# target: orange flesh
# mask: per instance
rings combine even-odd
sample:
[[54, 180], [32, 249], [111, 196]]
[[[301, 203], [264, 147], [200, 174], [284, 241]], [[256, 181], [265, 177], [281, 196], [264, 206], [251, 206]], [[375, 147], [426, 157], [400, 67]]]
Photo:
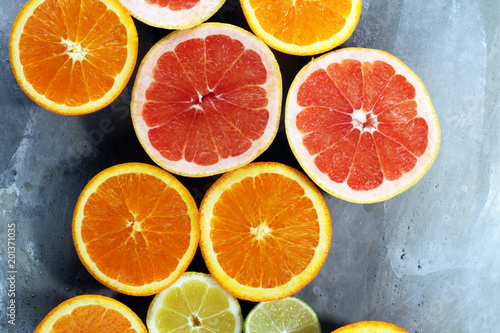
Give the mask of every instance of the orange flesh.
[[[255, 11], [255, 15], [261, 26], [267, 32], [282, 42], [303, 46], [311, 45], [316, 42], [328, 40], [343, 28], [350, 13], [352, 4], [350, 0], [339, 0], [335, 1], [327, 0], [312, 1], [302, 0], [250, 0], [250, 5]], [[321, 22], [321, 24], [311, 24], [311, 22]]]
[[84, 210], [84, 217], [82, 223], [81, 234], [90, 258], [104, 275], [128, 285], [139, 286], [165, 279], [175, 270], [190, 244], [191, 221], [187, 213], [187, 207], [178, 193], [157, 178], [144, 174], [126, 174], [109, 178], [93, 193], [89, 197]]
[[144, 0], [149, 4], [154, 4], [160, 7], [168, 7], [170, 10], [175, 11], [185, 10], [189, 9], [193, 7], [201, 1], [199, 0]]
[[355, 190], [370, 190], [378, 187], [385, 179], [391, 181], [396, 180], [414, 168], [419, 157], [423, 155], [427, 147], [428, 137], [428, 126], [425, 120], [418, 116], [415, 89], [403, 76], [396, 74], [392, 66], [380, 61], [372, 63], [363, 63], [353, 60], [345, 60], [340, 63], [331, 63], [326, 70], [321, 69], [312, 73], [300, 87], [297, 99], [299, 106], [304, 107], [297, 116], [297, 126], [303, 137], [303, 144], [310, 154], [314, 156], [314, 161], [319, 170], [327, 175], [333, 181], [339, 183], [346, 182], [349, 187]]
[[133, 333], [137, 331], [132, 328], [129, 320], [118, 311], [111, 309], [107, 309], [100, 305], [85, 305], [75, 309], [69, 314], [60, 317], [53, 325], [51, 332], [57, 333], [78, 332], [115, 333], [121, 332], [128, 333]]
[[70, 106], [78, 106], [102, 98], [111, 88], [114, 84], [114, 78], [124, 67], [127, 55], [127, 38], [126, 29], [120, 21], [118, 16], [99, 1], [81, 0], [70, 0], [66, 1], [48, 0], [38, 7], [27, 21], [19, 43], [20, 60], [27, 80], [39, 94], [44, 95], [53, 102]]
[[213, 209], [210, 236], [223, 271], [241, 284], [253, 287], [272, 288], [287, 283], [296, 275], [300, 274], [311, 262], [318, 244], [320, 231], [318, 217], [311, 200], [304, 195], [304, 190], [294, 181], [279, 174], [265, 173], [253, 178], [249, 176], [222, 193]]
[[200, 165], [212, 165], [223, 159], [241, 155], [249, 149], [254, 141], [263, 135], [269, 119], [267, 92], [260, 86], [267, 81], [267, 72], [260, 57], [256, 52], [246, 49], [242, 43], [224, 35], [213, 35], [202, 39], [191, 39], [177, 45], [174, 51], [164, 53], [159, 59], [153, 73], [154, 80], [146, 92], [146, 102], [142, 111], [143, 118], [150, 129], [148, 135], [151, 143], [165, 159], [177, 161], [182, 159]]

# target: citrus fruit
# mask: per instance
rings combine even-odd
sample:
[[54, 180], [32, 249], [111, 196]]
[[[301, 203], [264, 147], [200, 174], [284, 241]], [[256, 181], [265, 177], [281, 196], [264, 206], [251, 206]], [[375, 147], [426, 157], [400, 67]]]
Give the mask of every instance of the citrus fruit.
[[14, 22], [11, 32], [9, 46], [11, 67], [18, 83], [29, 97], [44, 108], [60, 114], [77, 115], [94, 112], [112, 103], [125, 87], [133, 71], [136, 61], [138, 45], [138, 36], [133, 20], [125, 8], [116, 0], [31, 0], [26, 3]]
[[390, 54], [377, 50], [353, 48], [348, 48], [326, 54], [314, 60], [301, 69], [292, 83], [287, 98], [285, 116], [285, 126], [288, 140], [294, 154], [305, 171], [316, 184], [332, 195], [351, 202], [366, 203], [383, 201], [408, 189], [424, 175], [433, 162], [439, 150], [440, 130], [438, 119], [423, 83], [406, 65]]
[[296, 333], [321, 333], [321, 327], [315, 311], [306, 303], [298, 298], [294, 297], [290, 297], [283, 299], [274, 301], [258, 303], [249, 313], [246, 318], [244, 324], [244, 333], [260, 333], [264, 332], [269, 333], [298, 332]]
[[302, 0], [240, 0], [245, 17], [253, 32], [270, 46], [275, 49], [284, 53], [296, 55], [314, 55], [328, 51], [341, 44], [349, 38], [357, 25], [360, 16], [362, 4], [362, 0], [339, 0], [335, 1], [327, 0], [310, 1]]
[[241, 333], [243, 318], [238, 300], [221, 288], [213, 278], [208, 274], [193, 272], [186, 272], [172, 285], [155, 296], [148, 310], [146, 322], [150, 333], [185, 332], [201, 332]]
[[238, 298], [259, 302], [280, 299], [290, 296], [306, 285], [317, 275], [325, 260], [329, 250], [331, 239], [331, 222], [328, 208], [320, 192], [306, 176], [295, 169], [280, 163], [268, 162], [256, 162], [224, 174], [209, 188], [202, 201], [200, 208], [200, 249], [210, 272], [223, 288]]
[[202, 23], [215, 14], [224, 4], [225, 0], [119, 0], [129, 11], [132, 16], [145, 23], [152, 26], [165, 29], [186, 29]]
[[170, 285], [182, 275], [192, 260], [197, 248], [199, 237], [199, 221], [197, 207], [191, 195], [183, 185], [167, 172], [157, 167], [140, 163], [124, 163], [105, 169], [92, 178], [82, 191], [75, 208], [73, 223], [73, 239], [79, 257], [86, 268], [96, 279], [108, 287], [125, 294], [136, 295], [153, 295]]
[[408, 333], [407, 331], [396, 326], [390, 323], [379, 321], [363, 321], [344, 326], [332, 332], [333, 333], [364, 333], [368, 332], [387, 333]]
[[34, 333], [52, 333], [75, 332], [114, 333], [147, 333], [146, 327], [141, 320], [132, 310], [122, 303], [109, 297], [97, 295], [81, 295], [69, 299], [63, 302], [47, 314], [47, 315], [37, 327]]
[[282, 85], [280, 72], [275, 58], [267, 46], [251, 33], [232, 25], [217, 23], [205, 23], [194, 28], [173, 32], [153, 46], [141, 63], [132, 94], [131, 113], [135, 131], [142, 145], [151, 158], [161, 167], [179, 175], [197, 177], [217, 174], [236, 168], [253, 160], [269, 146], [277, 132], [281, 110]]

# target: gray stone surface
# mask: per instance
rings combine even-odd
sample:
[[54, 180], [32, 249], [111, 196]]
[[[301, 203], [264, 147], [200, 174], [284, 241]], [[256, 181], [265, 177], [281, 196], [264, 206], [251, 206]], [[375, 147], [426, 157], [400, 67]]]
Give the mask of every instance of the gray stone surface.
[[[329, 256], [318, 276], [297, 294], [316, 310], [325, 333], [342, 325], [361, 320], [382, 320], [391, 322], [411, 332], [497, 332], [500, 325], [500, 204], [499, 72], [500, 46], [500, 2], [496, 0], [431, 0], [365, 0], [359, 25], [353, 35], [342, 47], [352, 46], [382, 49], [398, 57], [417, 73], [427, 88], [441, 123], [442, 135], [441, 149], [435, 163], [421, 181], [405, 192], [383, 203], [364, 205], [348, 203], [324, 194], [332, 215], [333, 237]], [[8, 47], [10, 28], [17, 14], [26, 1], [0, 0], [0, 314], [0, 332], [31, 332], [51, 309], [67, 298], [84, 293], [94, 293], [112, 296], [126, 303], [144, 319], [151, 297], [132, 297], [119, 294], [100, 285], [81, 265], [74, 249], [71, 236], [71, 219], [77, 197], [89, 179], [99, 171], [114, 164], [133, 161], [151, 162], [136, 139], [129, 116], [129, 102], [133, 79], [117, 100], [108, 107], [94, 114], [75, 117], [56, 115], [36, 105], [19, 88], [10, 69]], [[282, 125], [275, 141], [259, 160], [279, 161], [299, 167], [291, 154]], [[290, 56], [275, 52], [283, 72], [285, 94], [294, 75], [311, 58]], [[237, 0], [229, 0], [211, 20], [232, 23], [247, 28]], [[151, 45], [169, 32], [145, 26], [136, 21], [140, 37], [139, 61]], [[207, 188], [217, 178], [190, 179], [179, 177], [199, 203]], [[9, 225], [15, 225], [15, 284], [11, 284], [8, 256]], [[8, 323], [9, 301], [15, 299], [15, 327]], [[206, 271], [199, 252], [190, 269]], [[246, 314], [253, 303], [241, 302]], [[9, 296], [11, 286], [15, 286], [15, 295]]]

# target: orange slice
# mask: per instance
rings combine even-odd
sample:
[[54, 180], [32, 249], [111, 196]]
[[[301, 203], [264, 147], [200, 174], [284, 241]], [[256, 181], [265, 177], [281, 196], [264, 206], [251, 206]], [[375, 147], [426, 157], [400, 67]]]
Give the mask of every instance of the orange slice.
[[151, 158], [161, 167], [179, 175], [198, 177], [218, 174], [246, 164], [262, 153], [271, 143], [277, 133], [281, 111], [282, 84], [280, 71], [274, 56], [267, 46], [251, 33], [232, 25], [217, 23], [206, 23], [191, 29], [173, 32], [156, 44], [146, 55], [140, 66], [132, 94], [131, 113], [135, 131], [142, 145]]
[[44, 108], [57, 113], [69, 115], [87, 114], [98, 110], [112, 103], [125, 87], [135, 66], [138, 46], [138, 38], [134, 23], [126, 9], [117, 0], [68, 0], [64, 1], [52, 0], [29, 0], [17, 16], [11, 31], [9, 47], [11, 66], [17, 81], [28, 96]]
[[360, 16], [362, 5], [362, 0], [319, 0], [315, 1], [299, 0], [240, 0], [243, 11], [247, 21], [253, 32], [273, 48], [282, 52], [295, 55], [314, 55], [328, 51], [341, 44], [349, 38], [357, 25]]
[[438, 119], [423, 83], [407, 66], [390, 54], [377, 50], [350, 48], [332, 52], [316, 59], [304, 67], [297, 75], [290, 88], [286, 103], [285, 124], [288, 140], [293, 152], [303, 168], [316, 184], [329, 193], [344, 200], [361, 203], [368, 203], [386, 200], [404, 191], [416, 183], [430, 168], [439, 150], [440, 130]]
[[108, 297], [97, 295], [83, 295], [74, 297], [63, 302], [51, 311], [47, 315], [37, 327], [34, 333], [53, 333], [76, 332], [113, 333], [147, 333], [147, 329], [141, 320], [130, 308], [118, 301]]
[[259, 302], [282, 299], [295, 293], [307, 284], [317, 275], [325, 260], [329, 250], [331, 239], [331, 222], [329, 212], [323, 197], [311, 181], [297, 170], [283, 164], [271, 162], [251, 163], [222, 175], [207, 192], [200, 205], [200, 247], [208, 269], [221, 286], [236, 297], [247, 300]]
[[73, 221], [73, 239], [79, 257], [86, 268], [96, 279], [108, 287], [125, 294], [136, 295], [153, 295], [169, 286], [183, 274], [192, 260], [197, 248], [199, 237], [199, 221], [197, 207], [191, 195], [183, 185], [167, 172], [157, 167], [140, 163], [126, 163], [111, 167], [99, 173], [86, 185], [79, 198], [75, 209]]
[[379, 321], [363, 321], [344, 326], [332, 332], [333, 333], [363, 333], [367, 332], [388, 333], [408, 333], [407, 331], [396, 326], [390, 323]]
[[226, 0], [119, 0], [129, 11], [137, 19], [149, 25], [165, 29], [185, 29], [195, 26], [204, 22], [216, 13], [222, 6]]

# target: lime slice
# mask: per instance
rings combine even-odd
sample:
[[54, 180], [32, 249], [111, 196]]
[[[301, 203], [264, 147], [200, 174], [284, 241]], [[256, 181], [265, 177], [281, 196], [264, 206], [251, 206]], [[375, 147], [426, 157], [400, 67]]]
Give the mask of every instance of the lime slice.
[[155, 296], [148, 310], [146, 323], [150, 333], [185, 332], [210, 333], [208, 332], [237, 333], [241, 332], [243, 319], [240, 306], [237, 299], [221, 288], [215, 280], [208, 274], [192, 272], [186, 272], [172, 285]]
[[315, 311], [307, 304], [303, 301], [295, 297], [289, 297], [284, 299], [274, 301], [258, 303], [249, 313], [245, 320], [244, 327], [244, 333], [284, 333], [288, 332], [299, 333], [312, 333], [321, 332], [321, 327]]

